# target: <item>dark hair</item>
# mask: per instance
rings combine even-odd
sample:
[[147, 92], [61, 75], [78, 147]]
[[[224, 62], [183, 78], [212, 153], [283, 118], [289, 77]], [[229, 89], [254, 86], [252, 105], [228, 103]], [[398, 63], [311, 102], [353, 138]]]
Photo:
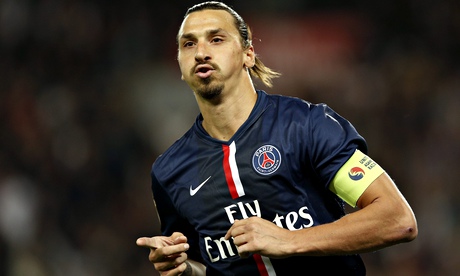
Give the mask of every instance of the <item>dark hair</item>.
[[[250, 29], [241, 16], [229, 6], [221, 2], [215, 1], [202, 2], [204, 3], [197, 4], [188, 9], [184, 17], [184, 18], [191, 13], [204, 10], [222, 10], [226, 11], [231, 14], [235, 21], [235, 26], [239, 32], [243, 48], [245, 49], [249, 48], [252, 44], [252, 34]], [[280, 73], [276, 72], [264, 65], [260, 59], [256, 54], [255, 59], [255, 65], [249, 69], [250, 75], [259, 78], [267, 87], [272, 87], [272, 79], [280, 76]]]

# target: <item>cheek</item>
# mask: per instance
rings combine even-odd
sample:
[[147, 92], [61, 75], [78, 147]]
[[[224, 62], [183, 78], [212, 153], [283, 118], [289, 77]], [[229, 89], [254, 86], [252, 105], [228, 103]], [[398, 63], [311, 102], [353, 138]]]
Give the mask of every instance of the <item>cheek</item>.
[[230, 66], [235, 69], [241, 69], [244, 65], [244, 60], [242, 55], [241, 52], [235, 50], [231, 52], [231, 54], [226, 58], [228, 66]]
[[178, 63], [180, 70], [183, 75], [187, 74], [189, 70], [186, 68], [188, 68], [190, 67], [186, 65], [188, 64], [182, 61], [180, 61], [182, 60], [178, 58]]

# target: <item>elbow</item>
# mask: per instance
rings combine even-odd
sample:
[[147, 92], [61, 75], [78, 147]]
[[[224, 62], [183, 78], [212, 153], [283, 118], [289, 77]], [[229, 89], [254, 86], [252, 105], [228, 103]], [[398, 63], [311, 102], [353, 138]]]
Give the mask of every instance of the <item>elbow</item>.
[[418, 229], [417, 222], [413, 213], [411, 213], [407, 215], [397, 223], [397, 228], [395, 232], [396, 233], [397, 233], [394, 238], [394, 242], [397, 243], [401, 243], [410, 242], [414, 240], [418, 235]]
[[412, 221], [405, 226], [403, 232], [403, 237], [402, 242], [409, 242], [414, 240], [418, 235], [418, 229], [416, 220], [413, 217]]
[[418, 235], [418, 231], [416, 223], [415, 225], [409, 226], [404, 227], [401, 231], [400, 229], [400, 234], [397, 239], [397, 242], [400, 243], [410, 242], [414, 240]]

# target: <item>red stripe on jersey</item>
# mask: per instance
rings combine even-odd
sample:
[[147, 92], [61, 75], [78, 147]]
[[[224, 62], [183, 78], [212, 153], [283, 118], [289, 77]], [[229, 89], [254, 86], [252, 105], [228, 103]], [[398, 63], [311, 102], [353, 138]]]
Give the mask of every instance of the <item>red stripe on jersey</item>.
[[269, 274], [266, 268], [261, 256], [258, 254], [254, 254], [253, 257], [257, 265], [259, 272], [261, 276], [268, 276]]
[[226, 145], [222, 145], [223, 150], [224, 154], [223, 163], [223, 167], [227, 184], [231, 195], [232, 199], [235, 199], [239, 197], [234, 180], [233, 179], [229, 161], [230, 155], [230, 147]]

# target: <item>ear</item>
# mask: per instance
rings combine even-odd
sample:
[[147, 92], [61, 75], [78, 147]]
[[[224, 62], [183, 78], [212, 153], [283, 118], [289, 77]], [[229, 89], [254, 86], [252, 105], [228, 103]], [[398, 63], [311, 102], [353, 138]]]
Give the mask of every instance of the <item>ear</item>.
[[244, 56], [244, 67], [251, 68], [255, 65], [255, 56], [256, 56], [254, 51], [254, 47], [251, 45], [243, 52]]

